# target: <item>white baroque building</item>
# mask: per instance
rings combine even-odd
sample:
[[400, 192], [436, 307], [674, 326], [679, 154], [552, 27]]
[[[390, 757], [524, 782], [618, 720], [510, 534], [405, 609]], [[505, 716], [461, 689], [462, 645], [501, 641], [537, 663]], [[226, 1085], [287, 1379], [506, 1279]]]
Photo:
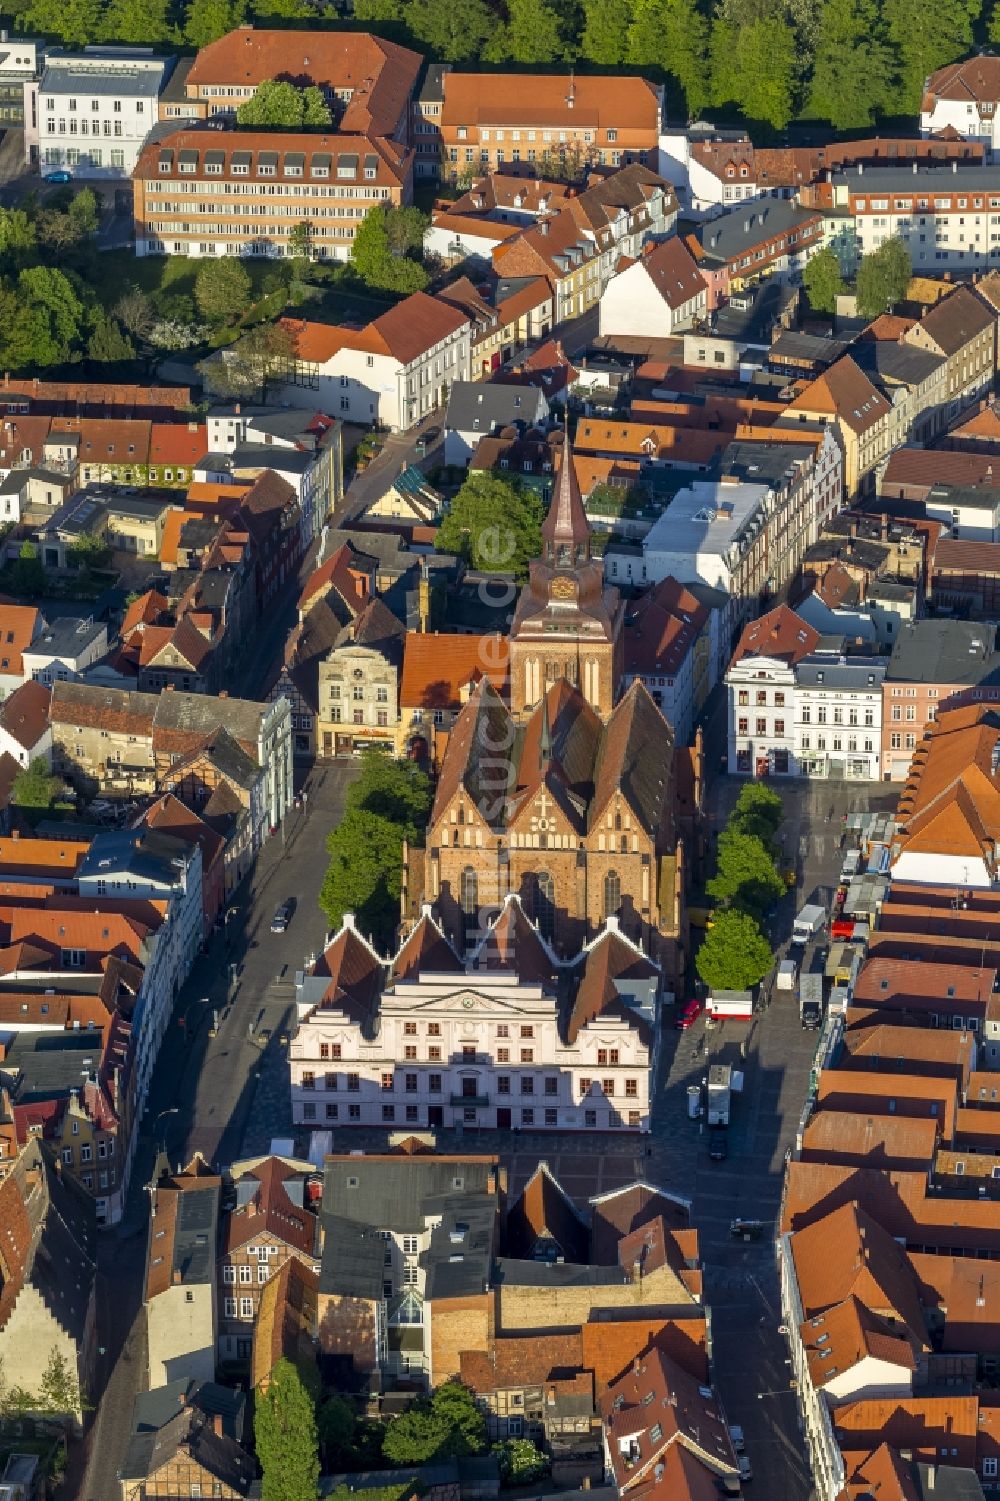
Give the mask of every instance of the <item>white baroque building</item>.
[[290, 1049], [292, 1107], [295, 1124], [431, 1128], [648, 1130], [658, 1022], [659, 969], [612, 919], [571, 963], [559, 962], [523, 911], [518, 897], [510, 894], [467, 965], [460, 961], [427, 907], [394, 960], [388, 965], [359, 933], [350, 914], [321, 957], [296, 978], [298, 1025]]
[[49, 56], [38, 90], [38, 135], [41, 170], [68, 169], [74, 177], [128, 179], [135, 167], [142, 145], [157, 120], [159, 95], [174, 60], [154, 55], [150, 48], [89, 47], [79, 54]]

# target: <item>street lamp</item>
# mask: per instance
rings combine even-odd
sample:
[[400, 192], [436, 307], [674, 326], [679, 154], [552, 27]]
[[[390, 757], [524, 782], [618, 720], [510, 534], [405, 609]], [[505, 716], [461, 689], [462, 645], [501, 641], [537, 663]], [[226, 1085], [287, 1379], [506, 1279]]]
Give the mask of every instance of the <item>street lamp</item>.
[[[160, 1120], [167, 1116], [179, 1114], [179, 1107], [170, 1107], [159, 1112], [155, 1119], [153, 1131], [154, 1144], [154, 1148], [156, 1147], [159, 1124]], [[166, 1138], [164, 1133], [164, 1150]]]

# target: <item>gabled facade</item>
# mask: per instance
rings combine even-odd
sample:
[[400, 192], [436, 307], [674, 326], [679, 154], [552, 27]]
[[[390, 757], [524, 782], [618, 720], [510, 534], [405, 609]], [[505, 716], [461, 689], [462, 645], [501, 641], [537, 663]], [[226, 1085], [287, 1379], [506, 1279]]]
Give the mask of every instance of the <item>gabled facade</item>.
[[649, 1129], [649, 1087], [658, 1021], [659, 969], [611, 922], [573, 963], [562, 967], [512, 895], [474, 953], [468, 973], [430, 912], [426, 911], [388, 968], [348, 922], [311, 973], [304, 974], [296, 995], [299, 1021], [290, 1052], [294, 1119], [304, 1122], [432, 1128], [464, 1125], [501, 1129]]

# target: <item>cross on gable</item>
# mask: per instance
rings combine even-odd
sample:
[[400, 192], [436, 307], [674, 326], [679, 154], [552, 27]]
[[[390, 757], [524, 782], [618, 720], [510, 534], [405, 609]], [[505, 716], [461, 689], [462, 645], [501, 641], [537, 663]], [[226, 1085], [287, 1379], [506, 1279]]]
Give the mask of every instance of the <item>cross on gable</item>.
[[538, 813], [531, 819], [531, 830], [536, 832], [547, 827], [549, 822], [549, 810], [554, 811], [555, 805], [553, 800], [544, 788], [536, 800], [535, 807]]

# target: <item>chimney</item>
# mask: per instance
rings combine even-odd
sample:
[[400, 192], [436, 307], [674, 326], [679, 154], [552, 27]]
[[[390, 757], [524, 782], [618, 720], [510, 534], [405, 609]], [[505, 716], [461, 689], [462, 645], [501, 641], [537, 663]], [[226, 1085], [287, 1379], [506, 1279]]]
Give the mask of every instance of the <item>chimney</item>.
[[547, 1404], [550, 1406], [554, 1406], [556, 1401], [556, 1387], [550, 1385], [547, 1390]]
[[549, 222], [547, 218], [542, 218], [539, 223], [539, 230], [542, 235], [548, 235], [549, 231]]
[[223, 1422], [221, 1413], [214, 1413], [211, 1420], [213, 1434], [223, 1437]]
[[418, 604], [419, 630], [420, 634], [428, 634], [430, 626], [430, 595], [429, 572], [426, 559], [422, 559], [420, 565], [420, 572], [418, 586]]
[[186, 1393], [183, 1391], [178, 1394], [178, 1401], [180, 1406], [183, 1407], [186, 1405]]
[[927, 1466], [927, 1489], [932, 1492], [935, 1488], [936, 1482], [936, 1467], [933, 1463]]
[[[957, 159], [952, 159], [952, 168], [953, 174], [957, 174], [957, 170], [958, 164]], [[930, 1483], [933, 1484], [933, 1482]]]
[[172, 1281], [173, 1285], [180, 1285], [182, 1278], [180, 1269], [174, 1269], [172, 1275]]
[[217, 696], [222, 699], [228, 698], [228, 690], [221, 689]]

